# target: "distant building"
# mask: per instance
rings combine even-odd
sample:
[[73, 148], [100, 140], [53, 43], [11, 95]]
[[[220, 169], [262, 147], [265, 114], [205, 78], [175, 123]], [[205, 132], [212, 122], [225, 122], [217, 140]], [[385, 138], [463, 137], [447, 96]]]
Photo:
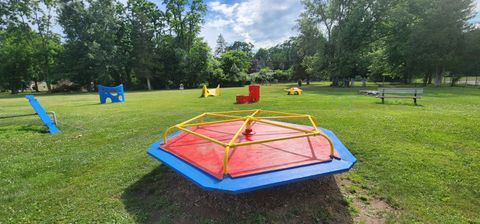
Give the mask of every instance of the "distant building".
[[[43, 81], [41, 82], [37, 82], [39, 92], [40, 91], [48, 91], [47, 85], [45, 81], [44, 83]], [[35, 84], [33, 81], [27, 86], [26, 90], [31, 90], [31, 91], [35, 90]]]

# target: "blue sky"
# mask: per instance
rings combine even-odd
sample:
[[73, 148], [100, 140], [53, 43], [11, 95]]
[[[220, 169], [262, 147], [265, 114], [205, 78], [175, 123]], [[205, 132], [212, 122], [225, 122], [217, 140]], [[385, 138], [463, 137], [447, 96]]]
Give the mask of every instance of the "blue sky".
[[300, 0], [210, 0], [206, 2], [208, 10], [202, 30], [200, 35], [209, 43], [210, 47], [215, 48], [217, 37], [221, 33], [227, 42], [231, 43], [237, 40], [249, 42], [253, 43], [257, 49], [261, 47], [271, 47], [283, 41], [296, 34], [296, 20], [303, 10]]

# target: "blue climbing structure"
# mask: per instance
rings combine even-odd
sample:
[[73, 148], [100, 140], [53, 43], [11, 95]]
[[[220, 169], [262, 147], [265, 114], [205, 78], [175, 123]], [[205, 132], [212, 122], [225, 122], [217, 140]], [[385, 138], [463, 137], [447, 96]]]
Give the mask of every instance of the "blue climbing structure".
[[101, 104], [105, 104], [109, 97], [112, 103], [125, 102], [124, 91], [123, 83], [119, 85], [114, 87], [109, 87], [101, 85], [97, 85]]
[[48, 129], [51, 134], [58, 133], [60, 130], [56, 127], [55, 122], [51, 120], [47, 113], [41, 105], [33, 95], [26, 95], [26, 97], [38, 116], [39, 116], [41, 120]]

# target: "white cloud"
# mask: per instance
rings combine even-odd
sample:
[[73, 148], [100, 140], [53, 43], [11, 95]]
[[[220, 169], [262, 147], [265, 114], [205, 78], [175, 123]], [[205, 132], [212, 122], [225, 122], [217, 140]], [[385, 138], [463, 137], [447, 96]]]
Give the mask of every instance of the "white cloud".
[[474, 8], [475, 12], [474, 11], [475, 15], [470, 21], [470, 22], [480, 24], [480, 0], [475, 0], [475, 10]]
[[213, 11], [218, 12], [227, 16], [232, 16], [233, 13], [236, 8], [237, 6], [238, 8], [238, 3], [232, 4], [234, 5], [223, 4], [219, 2], [210, 2], [209, 4], [208, 2], [208, 7]]
[[221, 33], [228, 42], [241, 41], [252, 42], [257, 49], [261, 47], [271, 47], [287, 39], [291, 36], [296, 35], [297, 31], [294, 28], [297, 19], [303, 8], [299, 0], [247, 0], [230, 5], [222, 3], [218, 1], [208, 3], [209, 12], [207, 13], [206, 22], [203, 27], [201, 34], [207, 41], [212, 48], [215, 48], [217, 36]]

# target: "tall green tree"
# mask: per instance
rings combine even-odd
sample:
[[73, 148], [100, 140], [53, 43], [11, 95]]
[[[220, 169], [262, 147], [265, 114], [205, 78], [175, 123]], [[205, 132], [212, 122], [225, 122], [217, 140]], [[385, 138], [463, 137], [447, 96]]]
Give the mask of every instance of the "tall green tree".
[[214, 56], [218, 58], [219, 57], [225, 52], [227, 45], [227, 44], [225, 40], [222, 35], [223, 34], [219, 34], [218, 39], [217, 37], [216, 45], [214, 53]]
[[417, 25], [411, 36], [412, 49], [413, 53], [411, 57], [416, 59], [416, 70], [425, 74], [425, 82], [431, 82], [434, 78], [436, 86], [440, 86], [443, 74], [448, 71], [452, 71], [454, 66], [453, 62], [457, 61], [456, 57], [459, 57], [462, 49], [464, 32], [466, 29], [466, 23], [472, 13], [472, 0], [439, 0], [437, 1], [432, 1], [425, 13], [424, 17]]
[[32, 25], [36, 26], [37, 33], [41, 39], [41, 44], [37, 46], [41, 53], [37, 56], [42, 59], [40, 64], [38, 76], [34, 78], [35, 86], [38, 92], [37, 81], [42, 80], [46, 83], [48, 91], [51, 92], [52, 89], [51, 84], [51, 71], [52, 65], [56, 63], [54, 61], [59, 52], [58, 53], [59, 47], [51, 45], [58, 43], [58, 34], [52, 33], [52, 29], [54, 20], [53, 16], [56, 4], [56, 0], [41, 0], [39, 1], [31, 1], [29, 5], [31, 8], [31, 21]]
[[231, 45], [226, 47], [226, 50], [238, 50], [244, 52], [251, 58], [253, 57], [253, 51], [254, 45], [251, 43], [244, 42], [240, 41], [236, 41]]
[[245, 52], [238, 50], [230, 50], [221, 55], [219, 60], [222, 68], [225, 74], [226, 78], [230, 85], [239, 85], [242, 80], [242, 74], [246, 74], [250, 65], [250, 60], [249, 56]]
[[145, 80], [148, 91], [152, 89], [151, 79], [156, 75], [155, 70], [158, 66], [157, 60], [159, 59], [155, 56], [155, 49], [158, 35], [164, 24], [161, 22], [163, 14], [157, 8], [155, 4], [146, 0], [129, 0], [127, 4], [128, 17], [128, 21], [130, 28], [130, 35], [132, 47], [132, 58], [130, 59], [132, 63], [132, 68], [137, 78]]
[[35, 72], [35, 66], [33, 61], [35, 53], [35, 49], [32, 44], [32, 42], [40, 42], [38, 35], [31, 31], [30, 27], [29, 27], [24, 24], [10, 24], [6, 29], [0, 31], [0, 81], [4, 87], [10, 90], [12, 94], [18, 93], [21, 90], [26, 88]]
[[[324, 51], [322, 55], [324, 64], [324, 69], [329, 73], [332, 80], [332, 85], [336, 86], [341, 85], [348, 85], [349, 79], [357, 75], [366, 75], [368, 66], [367, 62], [363, 61], [369, 51], [369, 45], [372, 35], [377, 23], [382, 20], [384, 13], [384, 9], [388, 2], [383, 0], [352, 0], [348, 1], [340, 0], [303, 0], [306, 10], [303, 16], [309, 18], [305, 21], [313, 21], [325, 37]], [[345, 82], [340, 83], [341, 79]]]
[[115, 57], [118, 52], [117, 34], [120, 27], [119, 8], [121, 7], [117, 2], [113, 1], [85, 0], [87, 1], [66, 0], [60, 4], [59, 13], [59, 23], [63, 28], [66, 38], [63, 66], [68, 72], [69, 77], [74, 81], [82, 85], [86, 86], [89, 90], [93, 90], [92, 85], [100, 82], [106, 84], [118, 82], [120, 80], [114, 80], [114, 73], [118, 71], [115, 67], [117, 62]]

